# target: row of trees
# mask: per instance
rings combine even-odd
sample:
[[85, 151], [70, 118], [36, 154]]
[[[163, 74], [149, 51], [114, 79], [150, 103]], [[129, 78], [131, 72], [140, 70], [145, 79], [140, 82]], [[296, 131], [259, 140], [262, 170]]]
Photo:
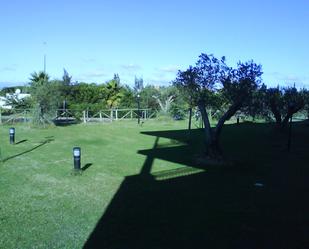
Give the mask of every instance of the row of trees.
[[[241, 113], [248, 116], [264, 118], [268, 120], [275, 120], [277, 128], [283, 130], [287, 125], [288, 121], [292, 115], [301, 110], [305, 110], [309, 114], [309, 93], [306, 89], [298, 90], [294, 87], [278, 88], [267, 88], [265, 84], [262, 84], [262, 67], [252, 61], [238, 63], [236, 68], [229, 67], [226, 63], [225, 57], [217, 58], [210, 54], [201, 54], [195, 66], [190, 66], [187, 70], [179, 71], [175, 80], [174, 84], [180, 91], [185, 98], [191, 110], [193, 107], [198, 106], [203, 120], [205, 133], [206, 153], [209, 157], [217, 158], [221, 156], [222, 152], [219, 143], [220, 136], [224, 123], [232, 117]], [[217, 116], [217, 122], [214, 128], [211, 127], [209, 117]], [[190, 110], [189, 125], [190, 129], [191, 112]]]
[[[43, 72], [31, 74], [29, 85], [22, 90], [31, 93], [31, 98], [21, 100], [11, 99], [10, 104], [17, 108], [30, 108], [34, 109], [35, 120], [40, 123], [49, 122], [54, 118], [55, 110], [63, 107], [64, 100], [68, 109], [96, 111], [109, 108], [137, 108], [137, 99], [139, 95], [140, 108], [148, 108], [160, 111], [162, 114], [184, 119], [189, 112], [189, 130], [191, 126], [192, 109], [199, 110], [205, 127], [205, 138], [208, 156], [218, 156], [222, 153], [219, 144], [219, 139], [224, 123], [233, 116], [241, 114], [255, 118], [263, 118], [270, 121], [274, 120], [278, 129], [284, 129], [287, 125], [289, 118], [295, 113], [302, 110], [309, 114], [309, 100], [307, 89], [298, 90], [294, 87], [277, 88], [268, 88], [262, 81], [262, 67], [252, 61], [244, 62], [239, 62], [236, 68], [229, 67], [226, 63], [225, 57], [217, 58], [213, 55], [201, 54], [195, 66], [190, 66], [187, 70], [179, 71], [172, 85], [166, 87], [144, 86], [143, 78], [135, 78], [135, 86], [131, 87], [121, 83], [117, 73], [112, 79], [103, 84], [73, 83], [71, 77], [65, 69], [61, 80], [50, 80], [49, 76]], [[211, 127], [211, 119], [217, 120], [215, 128]], [[2, 90], [2, 95], [13, 90], [8, 88]]]
[[160, 111], [162, 114], [167, 115], [184, 117], [186, 110], [188, 106], [183, 100], [176, 86], [158, 87], [150, 85], [144, 86], [142, 78], [135, 78], [135, 83], [134, 88], [120, 82], [119, 74], [115, 74], [113, 79], [101, 84], [80, 82], [82, 83], [72, 82], [72, 78], [65, 69], [61, 80], [50, 80], [49, 75], [43, 72], [35, 72], [31, 74], [30, 81], [27, 86], [2, 89], [0, 94], [4, 96], [8, 93], [12, 95], [16, 88], [21, 88], [23, 93], [30, 93], [31, 97], [22, 99], [12, 97], [8, 99], [8, 103], [15, 109], [33, 109], [35, 118], [38, 123], [50, 122], [55, 116], [56, 109], [62, 109], [65, 102], [65, 108], [78, 111], [87, 110], [94, 112], [105, 109], [118, 108], [137, 108], [138, 95], [139, 96], [140, 108], [147, 108]]

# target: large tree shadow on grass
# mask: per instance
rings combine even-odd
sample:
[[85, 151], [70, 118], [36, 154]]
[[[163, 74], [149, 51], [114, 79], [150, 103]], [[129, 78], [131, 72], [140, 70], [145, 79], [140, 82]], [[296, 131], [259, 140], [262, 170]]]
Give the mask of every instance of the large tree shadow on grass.
[[[130, 176], [126, 177], [104, 214], [97, 224], [83, 248], [308, 248], [309, 242], [307, 237], [308, 227], [308, 217], [304, 211], [309, 205], [291, 190], [280, 194], [275, 189], [266, 187], [261, 188], [254, 186], [256, 178], [255, 171], [244, 171], [238, 168], [211, 168], [196, 166], [194, 161], [184, 155], [192, 153], [193, 144], [186, 138], [187, 131], [164, 131], [143, 133], [155, 137], [153, 149], [138, 151], [147, 157], [146, 158], [139, 175]], [[161, 171], [151, 174], [153, 163], [156, 158], [176, 162], [185, 166], [178, 169]], [[181, 145], [172, 147], [160, 147], [159, 142], [160, 137], [181, 141]], [[200, 137], [200, 131], [194, 130], [195, 135]]]

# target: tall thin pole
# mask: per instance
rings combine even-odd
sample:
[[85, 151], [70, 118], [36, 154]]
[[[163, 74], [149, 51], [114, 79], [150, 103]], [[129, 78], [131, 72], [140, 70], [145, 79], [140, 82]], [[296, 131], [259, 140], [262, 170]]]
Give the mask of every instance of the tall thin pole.
[[139, 93], [137, 97], [138, 101], [138, 124], [140, 124], [140, 97]]

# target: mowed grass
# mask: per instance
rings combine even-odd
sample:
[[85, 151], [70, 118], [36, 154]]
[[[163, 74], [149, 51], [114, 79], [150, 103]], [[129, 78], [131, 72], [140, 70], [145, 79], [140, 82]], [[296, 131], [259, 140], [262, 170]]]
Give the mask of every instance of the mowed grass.
[[[65, 127], [57, 127], [45, 129], [36, 129], [20, 125], [15, 126], [16, 130], [16, 145], [9, 145], [8, 126], [1, 126], [0, 134], [1, 144], [1, 155], [3, 162], [0, 166], [0, 248], [80, 248], [86, 240], [125, 176], [138, 174], [141, 169], [145, 156], [137, 154], [137, 150], [152, 148], [154, 140], [151, 136], [140, 135], [140, 130], [175, 129], [183, 128], [184, 123], [162, 123], [158, 124], [154, 122], [147, 123], [140, 127], [134, 122], [117, 122], [110, 124], [103, 124], [77, 125]], [[75, 176], [71, 174], [73, 166], [72, 151], [73, 146], [80, 146], [82, 150], [82, 167], [87, 164], [93, 164], [80, 175]], [[159, 160], [156, 166], [158, 170], [179, 167], [179, 165]]]
[[[287, 235], [293, 230], [299, 234], [297, 245], [299, 249], [308, 242], [305, 235], [308, 231], [308, 198], [306, 194], [308, 189], [309, 139], [309, 127], [304, 123], [294, 124], [291, 151], [287, 152], [287, 136], [273, 131], [271, 125], [244, 123], [237, 125], [225, 125], [222, 136], [222, 143], [228, 164], [218, 167], [209, 165], [206, 160], [200, 160], [203, 150], [203, 131], [193, 130], [190, 137], [185, 130], [187, 126], [186, 122], [147, 121], [141, 127], [132, 121], [107, 124], [97, 124], [77, 125], [39, 129], [21, 125], [16, 126], [16, 145], [9, 145], [8, 126], [0, 126], [1, 149], [0, 180], [0, 248], [82, 248], [94, 230], [94, 235], [102, 236], [99, 224], [106, 221], [109, 236], [116, 238], [105, 244], [107, 248], [174, 248], [191, 245], [200, 240], [211, 248], [219, 248], [234, 243], [234, 248], [242, 248], [249, 243], [250, 248], [255, 248], [252, 243], [269, 248], [275, 248], [281, 238], [276, 238], [273, 243], [267, 244], [274, 230], [281, 226], [296, 226], [280, 230], [276, 235]], [[86, 168], [80, 175], [72, 174], [73, 163], [72, 148], [76, 146], [82, 147], [82, 167]], [[150, 180], [141, 173], [142, 168], [148, 169], [154, 177]], [[95, 239], [86, 248], [93, 248], [100, 240]], [[156, 237], [147, 233], [148, 224], [152, 226], [150, 231], [158, 235]], [[262, 188], [254, 187], [255, 182], [264, 183]], [[143, 175], [142, 180], [130, 176]], [[152, 207], [156, 210], [150, 212], [150, 219], [147, 214]], [[260, 241], [254, 234], [265, 238]], [[163, 238], [165, 233], [169, 233], [168, 238]], [[208, 237], [204, 234], [212, 234], [212, 238]], [[183, 235], [177, 243], [178, 235]], [[277, 211], [280, 215], [274, 216]]]

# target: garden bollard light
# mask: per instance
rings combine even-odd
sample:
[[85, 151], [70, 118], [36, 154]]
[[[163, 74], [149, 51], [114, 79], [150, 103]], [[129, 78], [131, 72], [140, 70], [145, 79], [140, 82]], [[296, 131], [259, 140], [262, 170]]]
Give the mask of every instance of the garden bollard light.
[[14, 144], [15, 142], [15, 128], [10, 128], [9, 131], [10, 140], [10, 144]]
[[74, 170], [80, 170], [81, 168], [81, 148], [79, 147], [74, 147], [73, 150], [74, 166]]

